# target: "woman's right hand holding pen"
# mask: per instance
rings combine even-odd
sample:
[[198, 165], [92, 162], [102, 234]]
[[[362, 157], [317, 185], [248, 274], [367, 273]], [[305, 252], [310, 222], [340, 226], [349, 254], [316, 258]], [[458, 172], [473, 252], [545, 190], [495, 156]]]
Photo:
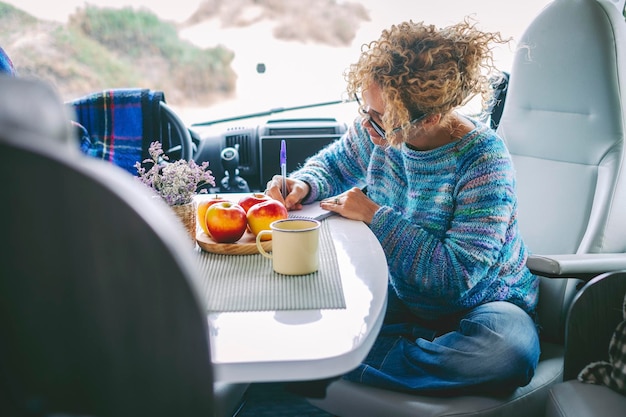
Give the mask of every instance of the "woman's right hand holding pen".
[[273, 198], [274, 199], [282, 202], [288, 210], [298, 210], [302, 208], [302, 200], [308, 195], [310, 190], [308, 184], [300, 180], [298, 180], [287, 178], [285, 183], [287, 188], [285, 198], [283, 198], [282, 191], [283, 177], [280, 175], [275, 175], [267, 184], [265, 194]]

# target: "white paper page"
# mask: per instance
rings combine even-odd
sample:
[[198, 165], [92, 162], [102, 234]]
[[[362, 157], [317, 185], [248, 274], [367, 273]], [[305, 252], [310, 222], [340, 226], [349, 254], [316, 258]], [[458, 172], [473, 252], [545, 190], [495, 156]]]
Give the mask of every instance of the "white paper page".
[[320, 207], [319, 202], [314, 202], [314, 203], [306, 205], [305, 204], [301, 210], [294, 210], [289, 212], [289, 217], [292, 218], [304, 217], [313, 218], [320, 221], [336, 213], [326, 210]]

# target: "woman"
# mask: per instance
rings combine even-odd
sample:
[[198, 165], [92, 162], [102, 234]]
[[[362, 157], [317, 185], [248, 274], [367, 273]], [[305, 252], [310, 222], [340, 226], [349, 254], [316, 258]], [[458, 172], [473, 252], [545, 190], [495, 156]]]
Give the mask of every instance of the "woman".
[[486, 125], [455, 112], [477, 94], [487, 103], [491, 89], [487, 70], [492, 70], [491, 43], [505, 43], [498, 33], [484, 33], [467, 21], [441, 29], [410, 21], [385, 29], [379, 39], [364, 47], [360, 60], [347, 71], [348, 92], [359, 99], [361, 115], [342, 138], [308, 160], [302, 168], [292, 173], [286, 182], [288, 195], [282, 200], [280, 175], [268, 182], [267, 194], [284, 202], [290, 211], [320, 199], [322, 207], [345, 217], [366, 222], [379, 240], [387, 258], [389, 272], [388, 307], [382, 330], [364, 363], [343, 378], [385, 388], [424, 393], [510, 390], [529, 383], [539, 358], [539, 341], [533, 317], [537, 299], [538, 281], [525, 266], [527, 249], [518, 230], [514, 170], [504, 142]]

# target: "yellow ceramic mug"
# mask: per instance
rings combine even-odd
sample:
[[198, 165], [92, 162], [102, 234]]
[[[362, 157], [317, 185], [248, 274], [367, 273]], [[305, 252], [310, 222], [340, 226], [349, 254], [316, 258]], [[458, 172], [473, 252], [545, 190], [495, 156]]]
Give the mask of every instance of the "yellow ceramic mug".
[[[278, 273], [288, 275], [303, 275], [312, 273], [317, 271], [319, 267], [319, 231], [321, 223], [313, 219], [283, 219], [275, 221], [270, 224], [270, 230], [263, 230], [256, 236], [256, 244], [259, 251], [263, 256], [272, 259], [273, 270]], [[261, 244], [261, 237], [268, 234], [272, 234], [272, 253], [265, 252]]]

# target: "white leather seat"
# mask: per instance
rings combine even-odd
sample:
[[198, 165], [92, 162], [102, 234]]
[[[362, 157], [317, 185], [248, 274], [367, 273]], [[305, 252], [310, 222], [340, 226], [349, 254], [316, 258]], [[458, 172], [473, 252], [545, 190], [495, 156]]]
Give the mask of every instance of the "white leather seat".
[[[626, 34], [623, 17], [610, 2], [591, 0], [554, 0], [539, 13], [521, 37], [511, 72], [506, 101], [498, 130], [510, 149], [516, 170], [519, 200], [519, 223], [524, 237], [534, 255], [528, 261], [528, 265], [541, 279], [538, 313], [541, 327], [542, 356], [535, 375], [530, 384], [505, 397], [467, 396], [444, 398], [387, 391], [339, 380], [330, 385], [325, 399], [308, 401], [337, 416], [421, 416], [543, 416], [549, 388], [563, 378], [563, 335], [566, 312], [576, 291], [577, 278], [588, 278], [601, 273], [626, 267], [626, 170], [624, 166], [624, 136], [626, 104], [621, 90], [626, 84]], [[568, 277], [552, 279], [547, 276]]]

